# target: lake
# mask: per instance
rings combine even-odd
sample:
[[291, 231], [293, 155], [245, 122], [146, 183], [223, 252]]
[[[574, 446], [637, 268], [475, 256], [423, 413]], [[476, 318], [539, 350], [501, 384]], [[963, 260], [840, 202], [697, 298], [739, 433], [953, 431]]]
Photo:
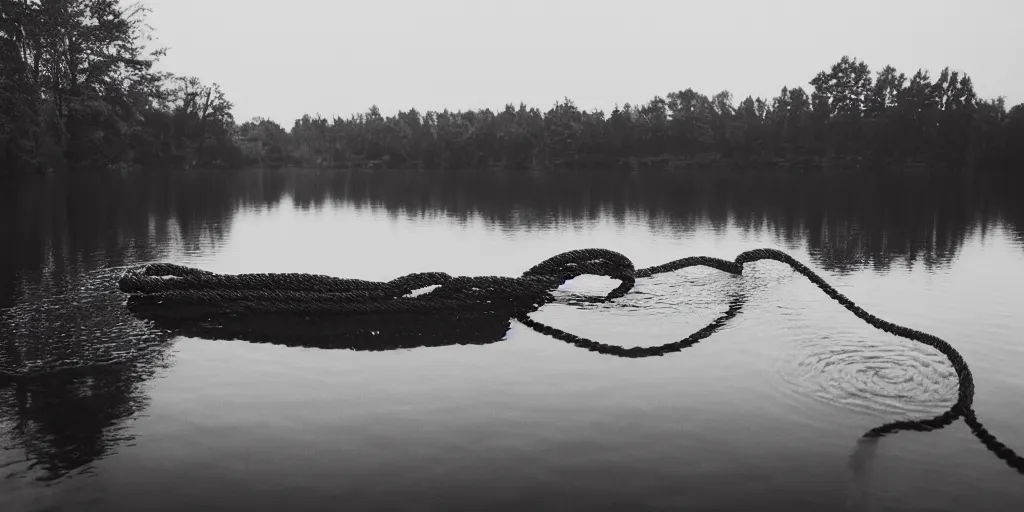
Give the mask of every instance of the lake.
[[931, 418], [956, 401], [957, 375], [940, 352], [870, 327], [784, 264], [767, 261], [748, 264], [741, 277], [698, 266], [639, 280], [630, 294], [606, 304], [573, 300], [610, 291], [618, 282], [602, 276], [581, 276], [565, 285], [531, 318], [606, 344], [650, 347], [682, 339], [728, 310], [730, 297], [743, 296], [742, 310], [709, 338], [676, 354], [634, 359], [596, 353], [543, 335], [514, 320], [493, 339], [374, 351], [212, 339], [155, 327], [128, 312], [115, 280], [130, 266], [162, 260], [221, 273], [300, 272], [383, 281], [414, 272], [516, 276], [557, 252], [592, 247], [619, 251], [641, 268], [692, 255], [731, 259], [750, 248], [779, 248], [807, 265], [858, 305], [883, 319], [939, 336], [960, 350], [975, 376], [977, 416], [1002, 444], [1024, 451], [1024, 342], [1024, 210], [1015, 181], [928, 175], [729, 173], [460, 173], [287, 170], [92, 175], [65, 180], [41, 176], [3, 183], [0, 201], [0, 369], [15, 376], [0, 384], [0, 505], [3, 511], [105, 510], [855, 510], [1003, 511], [1024, 509], [1024, 476], [987, 449], [961, 420], [932, 432], [904, 432], [860, 442], [865, 431], [892, 420]]

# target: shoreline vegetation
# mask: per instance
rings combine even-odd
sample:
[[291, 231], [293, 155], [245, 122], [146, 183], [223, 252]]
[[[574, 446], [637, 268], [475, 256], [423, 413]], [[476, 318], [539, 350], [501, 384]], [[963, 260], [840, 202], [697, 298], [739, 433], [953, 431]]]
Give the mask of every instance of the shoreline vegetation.
[[969, 75], [945, 68], [934, 77], [924, 69], [908, 76], [889, 65], [874, 73], [866, 63], [847, 55], [810, 79], [809, 86], [783, 87], [776, 97], [735, 100], [728, 90], [709, 96], [685, 88], [641, 103], [617, 105], [610, 113], [580, 110], [568, 97], [547, 109], [508, 104], [501, 110], [422, 112], [413, 109], [386, 116], [374, 105], [365, 113], [331, 119], [304, 115], [289, 130], [263, 117], [237, 123], [231, 113], [233, 106], [220, 86], [152, 69], [166, 49], [148, 49], [147, 9], [140, 4], [126, 6], [117, 0], [82, 0], [38, 3], [21, 0], [0, 0], [0, 174], [75, 173], [99, 169], [228, 169], [292, 167], [368, 169], [648, 170], [771, 168], [805, 171], [817, 169], [1010, 171], [1024, 166], [1024, 103], [1008, 108], [1003, 98], [978, 99]]

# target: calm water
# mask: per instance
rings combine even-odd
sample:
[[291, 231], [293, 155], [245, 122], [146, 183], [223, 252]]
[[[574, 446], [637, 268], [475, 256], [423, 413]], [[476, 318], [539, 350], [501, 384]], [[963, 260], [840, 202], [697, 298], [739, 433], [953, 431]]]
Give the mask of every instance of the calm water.
[[[742, 312], [715, 335], [680, 353], [648, 359], [625, 359], [593, 353], [538, 334], [513, 321], [504, 339], [489, 343], [384, 351], [331, 350], [192, 338], [154, 329], [126, 312], [114, 281], [126, 265], [165, 260], [219, 272], [306, 272], [383, 281], [415, 271], [514, 276], [557, 252], [590, 246], [618, 250], [642, 267], [696, 254], [731, 259], [749, 248], [776, 247], [804, 262], [865, 309], [883, 318], [948, 339], [970, 363], [978, 386], [974, 405], [983, 423], [1008, 446], [1024, 451], [1023, 344], [1024, 212], [1014, 184], [930, 178], [924, 174], [890, 178], [758, 174], [713, 176], [466, 174], [357, 173], [295, 171], [92, 177], [67, 184], [44, 178], [2, 185], [0, 215], [0, 366], [9, 373], [114, 360], [114, 367], [6, 383], [0, 394], [0, 510], [27, 510], [939, 510], [1004, 511], [1024, 508], [1024, 476], [1006, 466], [973, 437], [962, 421], [930, 433], [903, 432], [866, 445], [857, 441], [866, 430], [893, 419], [931, 417], [955, 402], [956, 375], [938, 352], [869, 327], [782, 264], [759, 261], [738, 278], [700, 267], [640, 280], [632, 293], [612, 304], [576, 306], [568, 298], [532, 314], [538, 320], [605, 343], [652, 346], [686, 337], [724, 312], [731, 296], [745, 297]], [[616, 281], [586, 275], [567, 284], [559, 297], [607, 292]]]

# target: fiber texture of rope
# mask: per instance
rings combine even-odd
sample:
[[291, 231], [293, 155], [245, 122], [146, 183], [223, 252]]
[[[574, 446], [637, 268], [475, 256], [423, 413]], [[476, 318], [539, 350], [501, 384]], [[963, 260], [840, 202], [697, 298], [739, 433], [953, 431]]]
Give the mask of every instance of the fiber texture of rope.
[[[949, 360], [958, 376], [958, 400], [948, 411], [931, 419], [894, 421], [870, 430], [863, 437], [877, 437], [905, 430], [930, 431], [945, 427], [962, 418], [982, 444], [1011, 467], [1024, 475], [1024, 459], [996, 439], [979, 421], [973, 409], [975, 386], [973, 376], [965, 360], [949, 343], [935, 336], [880, 319], [856, 305], [803, 264], [778, 249], [757, 249], [741, 253], [734, 261], [702, 256], [685, 258], [643, 269], [635, 269], [632, 261], [620, 253], [605, 249], [580, 249], [559, 254], [533, 266], [520, 277], [453, 277], [443, 273], [414, 273], [385, 282], [378, 282], [305, 274], [252, 274], [224, 275], [166, 263], [151, 264], [125, 273], [117, 283], [123, 292], [130, 294], [129, 306], [146, 317], [175, 322], [178, 326], [234, 321], [236, 327], [264, 315], [297, 315], [307, 320], [328, 318], [342, 324], [357, 324], [374, 319], [388, 324], [390, 315], [452, 323], [488, 317], [502, 319], [494, 326], [505, 327], [510, 317], [543, 334], [601, 354], [634, 358], [660, 356], [687, 348], [713, 334], [741, 311], [743, 298], [732, 298], [728, 310], [713, 322], [680, 341], [654, 347], [622, 347], [589, 340], [537, 322], [528, 315], [554, 300], [552, 292], [570, 279], [583, 275], [602, 275], [621, 280], [621, 284], [599, 301], [611, 301], [630, 292], [637, 279], [696, 266], [704, 266], [740, 276], [745, 264], [763, 260], [782, 262], [807, 278], [832, 299], [875, 328], [935, 348]], [[409, 296], [415, 290], [436, 285], [435, 289], [419, 295]], [[277, 319], [266, 323], [280, 325]]]

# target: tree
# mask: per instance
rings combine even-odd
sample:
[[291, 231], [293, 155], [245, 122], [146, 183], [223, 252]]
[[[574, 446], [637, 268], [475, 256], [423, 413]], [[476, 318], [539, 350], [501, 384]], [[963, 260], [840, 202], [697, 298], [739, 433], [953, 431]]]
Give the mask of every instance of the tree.
[[41, 127], [36, 99], [36, 88], [26, 56], [25, 26], [28, 14], [23, 3], [6, 0], [0, 2], [0, 174], [33, 168], [39, 165], [36, 155], [39, 151], [39, 132]]
[[840, 61], [833, 65], [828, 72], [822, 71], [810, 82], [816, 92], [822, 96], [829, 99], [830, 114], [836, 114], [844, 116], [859, 117], [865, 100], [869, 93], [872, 83], [869, 66], [863, 62], [848, 56], [843, 56]]

